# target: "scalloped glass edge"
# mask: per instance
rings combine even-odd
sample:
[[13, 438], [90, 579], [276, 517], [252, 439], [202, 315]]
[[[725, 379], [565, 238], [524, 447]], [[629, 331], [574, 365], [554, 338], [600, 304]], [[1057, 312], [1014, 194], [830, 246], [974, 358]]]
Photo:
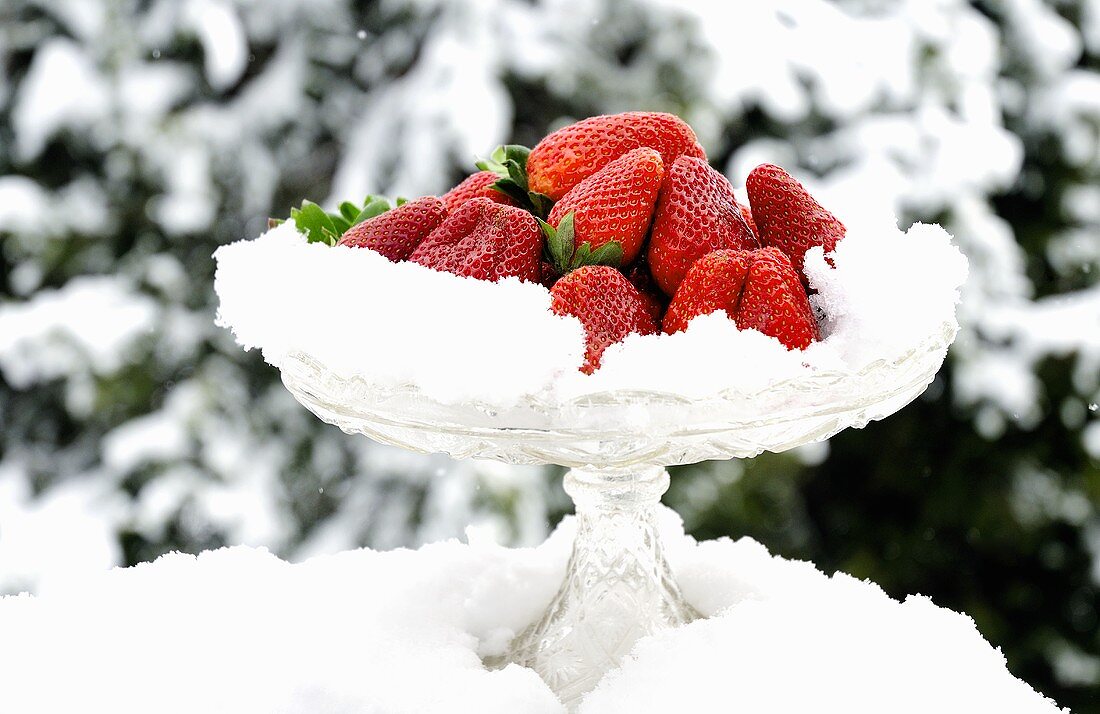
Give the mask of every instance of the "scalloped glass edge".
[[305, 353], [291, 353], [279, 363], [283, 383], [298, 401], [323, 420], [349, 433], [361, 433], [375, 440], [423, 453], [444, 453], [456, 458], [485, 458], [519, 464], [551, 463], [574, 467], [593, 464], [619, 466], [644, 463], [668, 466], [713, 459], [748, 458], [765, 451], [778, 452], [828, 438], [847, 427], [858, 428], [896, 412], [922, 393], [938, 373], [959, 327], [952, 321], [898, 356], [873, 361], [856, 371], [816, 369], [751, 392], [731, 388], [702, 399], [661, 391], [621, 390], [593, 393], [560, 402], [544, 395], [527, 395], [507, 410], [473, 401], [450, 405], [429, 398], [414, 384], [379, 384], [360, 376], [342, 377]]

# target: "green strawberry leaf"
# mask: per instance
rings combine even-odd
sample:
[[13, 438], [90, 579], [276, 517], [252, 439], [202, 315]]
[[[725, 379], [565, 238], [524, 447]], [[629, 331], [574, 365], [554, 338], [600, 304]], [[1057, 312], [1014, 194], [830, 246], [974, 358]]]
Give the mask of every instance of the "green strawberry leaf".
[[[510, 178], [502, 178], [489, 187], [508, 196], [528, 210], [530, 210], [529, 205], [528, 195], [525, 189]], [[542, 217], [537, 214], [536, 217]]]
[[521, 145], [504, 145], [496, 147], [488, 159], [479, 159], [475, 164], [481, 171], [490, 171], [501, 178], [490, 187], [511, 198], [538, 218], [546, 218], [554, 202], [549, 197], [542, 194], [529, 191], [526, 163], [531, 150]]
[[338, 235], [342, 235], [351, 227], [351, 223], [341, 215], [330, 213], [329, 216], [333, 223], [335, 229], [334, 232]]
[[375, 196], [368, 196], [364, 201], [364, 205], [355, 218], [352, 225], [355, 225], [390, 210], [390, 206], [387, 200], [381, 197]]
[[564, 249], [556, 228], [542, 219], [536, 217], [545, 238], [544, 245], [543, 256], [546, 261], [550, 263], [561, 272], [559, 267], [567, 263], [567, 257], [564, 253]]
[[[474, 163], [480, 170], [493, 172], [502, 177], [512, 176], [517, 179], [521, 176], [525, 179], [526, 175], [526, 162], [531, 149], [520, 145], [503, 145], [495, 148], [488, 159], [480, 159]], [[509, 169], [512, 165], [520, 172], [514, 176]], [[525, 180], [519, 182], [526, 187]]]
[[300, 209], [291, 209], [291, 217], [299, 231], [305, 234], [309, 243], [321, 242], [331, 245], [335, 243], [330, 241], [328, 236], [336, 234], [337, 230], [332, 218], [318, 205], [309, 201], [304, 201]]
[[398, 207], [402, 206], [406, 203], [408, 203], [408, 199], [404, 197], [402, 197], [398, 196], [395, 201], [396, 207]]
[[504, 164], [506, 160], [505, 152], [503, 146], [498, 146], [491, 154], [488, 159], [480, 158], [475, 162], [475, 166], [482, 171], [488, 171], [496, 174], [502, 178], [508, 177], [508, 172]]
[[537, 216], [547, 216], [555, 202], [548, 196], [541, 193], [527, 191], [527, 200], [531, 207], [531, 211]]
[[548, 197], [543, 194], [527, 191], [524, 184], [519, 183], [510, 176], [501, 179], [490, 185], [490, 188], [504, 194], [512, 199], [522, 208], [533, 214], [537, 218], [543, 219], [548, 216], [554, 202]]
[[617, 268], [621, 266], [623, 259], [623, 250], [621, 244], [616, 241], [611, 241], [592, 251], [589, 257], [589, 265], [604, 265]]
[[[582, 265], [593, 264], [590, 243], [583, 244], [579, 249], [575, 250], [575, 216], [573, 212], [568, 212], [559, 222], [557, 228], [541, 219], [536, 217], [546, 238], [544, 256], [555, 268], [562, 275]], [[601, 260], [610, 260], [614, 257], [613, 250], [601, 252]], [[618, 255], [621, 262], [621, 246]]]
[[564, 216], [556, 227], [536, 216], [545, 239], [543, 254], [544, 259], [552, 264], [560, 275], [564, 275], [570, 271], [586, 265], [603, 265], [617, 268], [621, 267], [623, 259], [623, 251], [621, 243], [614, 241], [609, 242], [594, 249], [590, 242], [585, 242], [577, 248], [575, 232], [575, 214], [571, 211]]
[[[310, 201], [303, 201], [302, 206], [291, 210], [291, 217], [299, 232], [303, 233], [309, 243], [318, 242], [332, 246], [337, 244], [342, 235], [355, 225], [390, 210], [390, 204], [385, 198], [378, 196], [367, 196], [361, 208], [353, 202], [345, 201], [340, 204], [337, 212], [327, 213], [318, 205]], [[283, 220], [269, 219], [269, 228], [281, 224]]]
[[570, 269], [574, 269], [590, 264], [591, 245], [589, 242], [585, 242], [578, 248], [576, 250], [570, 263]]
[[560, 220], [557, 229], [557, 237], [562, 247], [562, 254], [563, 258], [567, 259], [573, 255], [575, 247], [575, 216], [574, 212], [570, 211]]
[[525, 167], [510, 159], [504, 163], [509, 178], [519, 186], [523, 187], [526, 192], [527, 178]]
[[525, 169], [528, 157], [531, 152], [530, 148], [520, 145], [507, 145], [499, 148], [503, 149], [503, 154], [506, 161], [514, 161]]
[[339, 214], [350, 224], [354, 223], [361, 210], [360, 207], [349, 201], [343, 201], [339, 207]]

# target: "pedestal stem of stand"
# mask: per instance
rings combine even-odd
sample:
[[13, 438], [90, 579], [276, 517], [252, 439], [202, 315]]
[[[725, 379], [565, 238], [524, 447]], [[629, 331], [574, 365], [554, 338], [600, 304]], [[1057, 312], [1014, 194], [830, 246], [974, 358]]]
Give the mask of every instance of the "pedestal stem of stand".
[[699, 615], [684, 601], [665, 558], [656, 521], [656, 507], [669, 484], [668, 473], [661, 467], [636, 467], [632, 469], [574, 469], [565, 476], [565, 489], [576, 503], [577, 530], [564, 582], [542, 618], [514, 640], [507, 660], [535, 669], [567, 706], [571, 707], [629, 652], [638, 637], [695, 620]]

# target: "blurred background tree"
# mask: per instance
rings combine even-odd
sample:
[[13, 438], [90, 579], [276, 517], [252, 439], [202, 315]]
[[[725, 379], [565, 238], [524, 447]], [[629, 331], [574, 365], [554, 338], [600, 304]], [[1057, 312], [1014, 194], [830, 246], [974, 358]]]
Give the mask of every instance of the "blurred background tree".
[[918, 592], [973, 616], [983, 634], [1006, 653], [1012, 671], [1075, 712], [1100, 712], [1100, 413], [1100, 3], [1096, 0], [719, 2], [655, 0], [427, 0], [362, 3], [337, 0], [7, 0], [0, 13], [0, 592], [45, 589], [83, 571], [231, 543], [263, 544], [292, 559], [364, 544], [384, 548], [460, 535], [470, 525], [511, 543], [538, 543], [566, 509], [558, 472], [410, 455], [325, 427], [293, 402], [272, 370], [213, 325], [212, 252], [219, 244], [259, 234], [268, 215], [283, 215], [303, 197], [332, 201], [377, 192], [412, 196], [444, 191], [498, 142], [528, 143], [574, 118], [632, 108], [676, 111], [694, 125], [715, 164], [739, 187], [752, 164], [774, 160], [803, 177], [842, 218], [887, 207], [903, 223], [938, 220], [954, 234], [972, 264], [960, 316], [964, 328], [944, 370], [923, 398], [890, 419], [787, 454], [677, 468], [667, 500], [698, 538], [751, 535], [781, 554], [875, 580], [894, 596]]

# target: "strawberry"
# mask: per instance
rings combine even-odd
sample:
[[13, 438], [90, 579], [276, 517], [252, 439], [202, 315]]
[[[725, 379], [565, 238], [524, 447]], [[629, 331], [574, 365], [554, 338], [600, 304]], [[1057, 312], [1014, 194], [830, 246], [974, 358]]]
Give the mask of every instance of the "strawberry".
[[542, 246], [542, 235], [535, 217], [522, 209], [497, 203], [487, 198], [477, 197], [462, 204], [441, 223], [409, 256], [409, 260], [437, 270], [494, 282], [503, 278], [513, 276], [525, 281], [538, 282], [541, 276], [540, 257]]
[[692, 318], [724, 309], [730, 318], [734, 318], [752, 256], [748, 251], [726, 249], [712, 252], [697, 260], [690, 268], [681, 282], [664, 316], [663, 330], [669, 334], [685, 330]]
[[628, 112], [620, 114], [596, 116], [571, 124], [544, 137], [529, 154], [526, 163], [526, 177], [530, 191], [548, 196], [552, 200], [559, 200], [576, 185], [627, 152], [640, 147], [650, 147], [659, 152], [665, 164], [671, 165], [681, 154], [705, 159], [705, 154], [690, 126], [672, 114], [652, 112]]
[[770, 247], [754, 252], [744, 283], [744, 287], [736, 313], [736, 322], [739, 329], [756, 329], [763, 333], [777, 338], [789, 349], [803, 349], [819, 338], [818, 327], [804, 288], [787, 255], [776, 248]]
[[759, 243], [759, 233], [756, 224], [749, 207], [742, 204], [738, 204], [738, 208], [745, 223], [755, 237]]
[[805, 291], [787, 256], [776, 247], [752, 251], [721, 250], [710, 253], [697, 261], [689, 270], [667, 310], [664, 320], [664, 331], [669, 334], [686, 329], [691, 318], [721, 310], [734, 319], [739, 329], [755, 329], [767, 335], [775, 337], [789, 349], [803, 349], [819, 337], [818, 329]]
[[581, 371], [590, 374], [599, 368], [602, 355], [607, 347], [622, 340], [631, 333], [652, 334], [658, 330], [637, 289], [617, 270], [608, 266], [582, 266], [559, 279], [550, 291], [552, 312], [559, 315], [570, 315], [579, 319], [586, 332], [586, 354]]
[[815, 246], [823, 246], [826, 253], [830, 253], [845, 233], [844, 225], [812, 197], [801, 184], [778, 166], [766, 164], [755, 167], [745, 182], [753, 215], [758, 227], [758, 233], [763, 244], [779, 248], [789, 256], [797, 275], [802, 276], [805, 252]]
[[[620, 263], [609, 259], [605, 264], [629, 264], [638, 256], [647, 231], [664, 174], [663, 162], [657, 150], [650, 148], [636, 148], [622, 155], [576, 185], [553, 206], [548, 217], [548, 224], [558, 229], [568, 225], [563, 219], [572, 214], [573, 243], [580, 246], [572, 256], [567, 249], [558, 254], [550, 230], [547, 236], [551, 255], [563, 273], [584, 262], [583, 258], [590, 253], [583, 248], [586, 243], [592, 255], [601, 255], [613, 251], [618, 255]], [[599, 249], [617, 244], [618, 249]]]
[[638, 290], [640, 296], [647, 312], [654, 321], [656, 328], [660, 327], [667, 304], [667, 300], [663, 294], [658, 291], [648, 291]]
[[650, 268], [643, 254], [628, 268], [623, 271], [625, 275], [638, 291], [646, 305], [647, 309], [655, 321], [659, 325], [669, 300], [657, 287], [652, 276]]
[[701, 159], [683, 156], [674, 162], [663, 183], [654, 213], [652, 230], [648, 250], [648, 261], [657, 284], [668, 295], [674, 295], [685, 273], [697, 259], [715, 250], [724, 249], [751, 250], [760, 246], [745, 221], [729, 180]]
[[549, 290], [553, 285], [561, 276], [556, 267], [550, 262], [544, 259], [540, 261], [540, 278], [539, 282]]
[[514, 206], [518, 205], [514, 200], [505, 194], [490, 187], [500, 179], [499, 175], [491, 171], [480, 171], [469, 176], [442, 196], [441, 197], [448, 213], [453, 212], [458, 206], [475, 197], [485, 197], [495, 202]]
[[446, 212], [444, 204], [439, 198], [427, 196], [386, 211], [355, 224], [340, 237], [338, 245], [359, 248], [370, 248], [380, 253], [392, 261], [404, 261], [422, 241], [443, 222]]

